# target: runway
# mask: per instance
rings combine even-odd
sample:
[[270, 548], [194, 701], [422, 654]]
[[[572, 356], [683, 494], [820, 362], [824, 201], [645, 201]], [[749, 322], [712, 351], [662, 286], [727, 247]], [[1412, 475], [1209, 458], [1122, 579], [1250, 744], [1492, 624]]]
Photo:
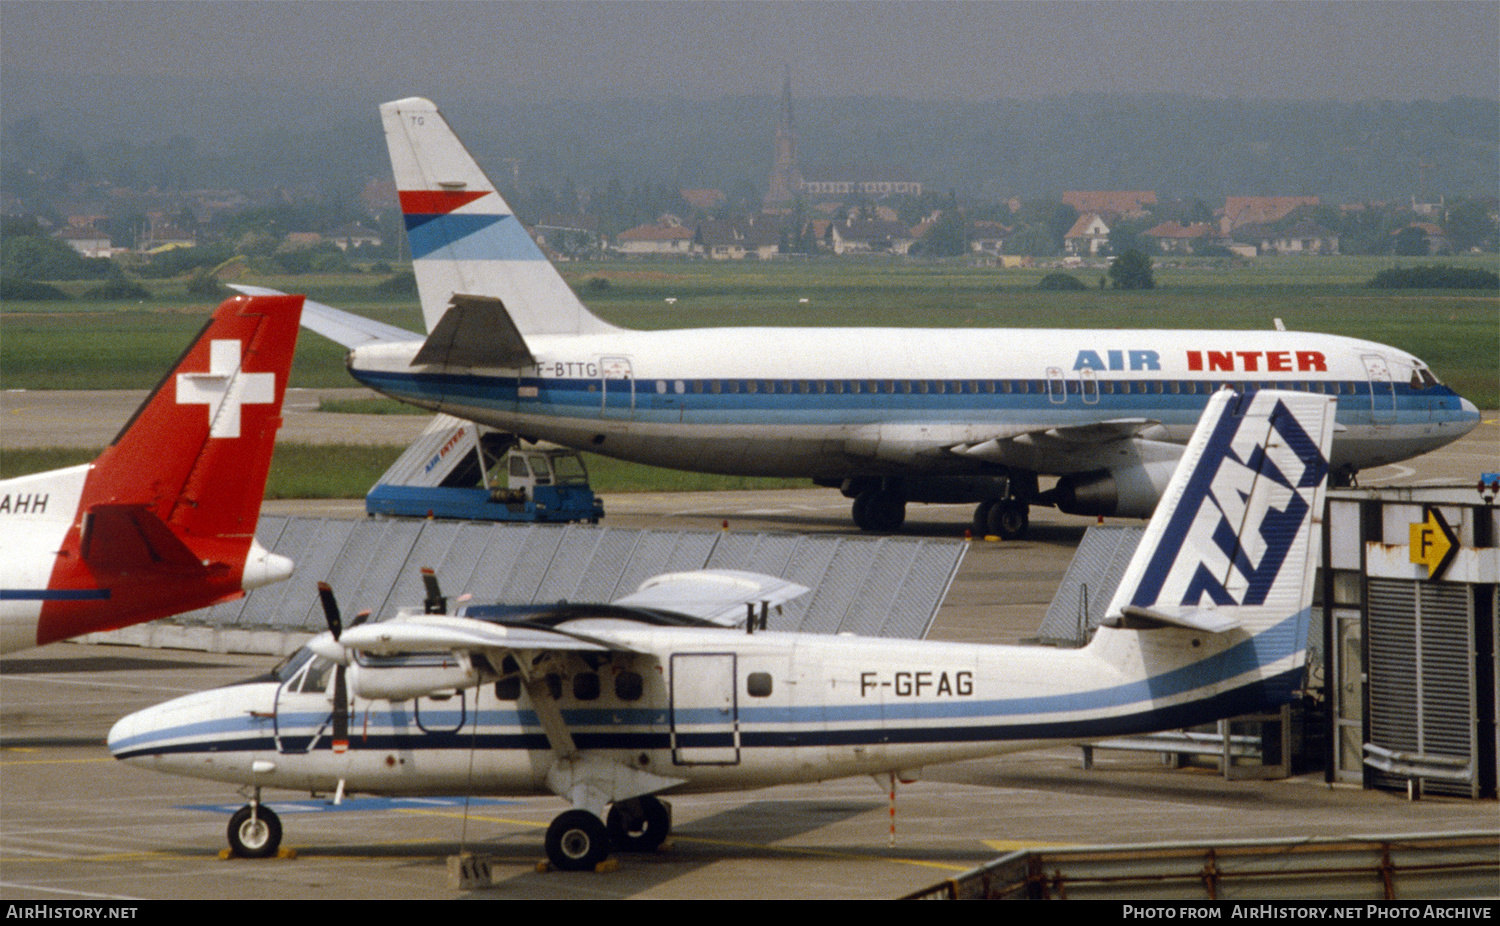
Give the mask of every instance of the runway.
[[[1415, 803], [1397, 795], [1324, 785], [1321, 772], [1273, 782], [1225, 781], [1211, 768], [1165, 769], [1151, 755], [1101, 752], [1088, 772], [1074, 747], [927, 769], [919, 782], [899, 787], [892, 815], [887, 782], [856, 779], [721, 795], [673, 797], [674, 834], [668, 848], [650, 855], [621, 855], [616, 871], [585, 874], [538, 872], [543, 830], [563, 805], [554, 797], [498, 802], [393, 804], [352, 800], [337, 809], [292, 793], [280, 808], [292, 858], [261, 861], [221, 860], [227, 814], [244, 802], [227, 786], [146, 773], [113, 761], [101, 743], [110, 725], [123, 714], [183, 693], [242, 680], [270, 667], [268, 658], [61, 644], [0, 659], [0, 891], [8, 900], [121, 901], [140, 899], [761, 899], [888, 899], [933, 884], [1020, 845], [1151, 843], [1171, 840], [1421, 833], [1471, 829], [1493, 822], [1494, 803], [1429, 797]], [[1015, 642], [1032, 634], [1088, 520], [1038, 510], [1032, 536], [1020, 543], [974, 543], [933, 629], [935, 638], [978, 642]], [[835, 491], [813, 490], [607, 496], [607, 525], [747, 530], [853, 532], [846, 501]], [[1500, 429], [1492, 412], [1461, 442], [1405, 467], [1365, 473], [1365, 481], [1470, 483], [1500, 458]], [[467, 893], [450, 884], [446, 859], [463, 848], [495, 856], [496, 887]], [[969, 509], [911, 506], [911, 532], [962, 538]], [[275, 510], [359, 517], [359, 503], [278, 503]], [[337, 433], [351, 417], [288, 411], [318, 433]], [[10, 393], [5, 406], [5, 446], [14, 446], [11, 415], [24, 417]], [[420, 430], [421, 418], [396, 423]]]

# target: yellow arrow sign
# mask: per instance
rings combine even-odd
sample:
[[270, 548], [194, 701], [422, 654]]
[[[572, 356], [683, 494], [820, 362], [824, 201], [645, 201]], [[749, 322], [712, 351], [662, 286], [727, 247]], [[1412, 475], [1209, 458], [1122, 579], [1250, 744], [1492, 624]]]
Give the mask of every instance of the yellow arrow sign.
[[1425, 521], [1409, 524], [1410, 553], [1409, 558], [1412, 563], [1426, 566], [1429, 580], [1438, 578], [1446, 569], [1459, 550], [1459, 541], [1438, 510], [1429, 507], [1425, 509]]

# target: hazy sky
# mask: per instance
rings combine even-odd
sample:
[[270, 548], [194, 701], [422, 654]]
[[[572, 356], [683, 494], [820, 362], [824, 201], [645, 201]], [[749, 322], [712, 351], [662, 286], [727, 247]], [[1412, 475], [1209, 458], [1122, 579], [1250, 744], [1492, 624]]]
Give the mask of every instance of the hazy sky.
[[48, 72], [223, 87], [233, 82], [273, 90], [304, 84], [369, 97], [493, 93], [513, 97], [683, 96], [760, 95], [779, 89], [783, 65], [790, 67], [797, 96], [856, 95], [976, 99], [1082, 92], [1167, 92], [1217, 97], [1395, 99], [1500, 96], [1500, 2], [1244, 2], [1083, 2], [775, 2], [375, 2], [121, 2], [0, 0], [0, 66], [5, 74]]

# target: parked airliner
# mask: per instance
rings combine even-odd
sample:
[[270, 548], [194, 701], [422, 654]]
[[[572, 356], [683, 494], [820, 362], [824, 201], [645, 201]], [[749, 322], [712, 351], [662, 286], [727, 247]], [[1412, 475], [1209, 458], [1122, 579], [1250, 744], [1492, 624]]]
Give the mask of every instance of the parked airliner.
[[[381, 111], [427, 327], [426, 338], [309, 303], [307, 324], [350, 347], [349, 368], [355, 378], [385, 395], [514, 434], [653, 465], [719, 473], [807, 478], [843, 489], [861, 529], [899, 530], [908, 502], [975, 503], [976, 532], [1014, 538], [1025, 532], [1032, 503], [1076, 513], [1146, 517], [1152, 511], [1210, 394], [1221, 387], [1290, 389], [1338, 397], [1338, 428], [1332, 458], [1336, 481], [1348, 481], [1357, 471], [1418, 456], [1463, 436], [1479, 422], [1475, 407], [1442, 384], [1419, 358], [1393, 347], [1353, 338], [1293, 331], [813, 328], [714, 328], [656, 331], [623, 330], [593, 315], [569, 288], [430, 101], [414, 98], [383, 104]], [[1037, 476], [1061, 477], [1044, 491]]]
[[773, 576], [715, 571], [659, 576], [612, 604], [471, 608], [452, 616], [429, 574], [427, 608], [378, 623], [344, 623], [326, 585], [323, 598], [330, 629], [266, 677], [165, 702], [121, 719], [107, 737], [113, 755], [140, 768], [240, 785], [252, 790], [251, 801], [231, 817], [231, 850], [244, 857], [276, 854], [282, 832], [278, 815], [261, 801], [262, 788], [278, 788], [332, 795], [559, 795], [572, 806], [554, 819], [545, 838], [547, 856], [558, 869], [591, 869], [612, 850], [652, 850], [670, 831], [670, 807], [657, 794], [739, 790], [861, 774], [914, 776], [924, 766], [1071, 742], [1186, 726], [1284, 705], [1302, 685], [1335, 401], [1332, 397], [1265, 390], [1244, 397], [1225, 390], [1213, 396], [1108, 608], [1106, 623], [1082, 649], [874, 639], [767, 630], [767, 613], [808, 589]]
[[240, 296], [224, 301], [186, 352], [101, 455], [92, 463], [0, 481], [0, 652], [10, 652], [92, 632], [115, 629], [232, 600], [248, 589], [289, 577], [293, 562], [261, 547], [254, 537], [299, 326], [302, 296]]

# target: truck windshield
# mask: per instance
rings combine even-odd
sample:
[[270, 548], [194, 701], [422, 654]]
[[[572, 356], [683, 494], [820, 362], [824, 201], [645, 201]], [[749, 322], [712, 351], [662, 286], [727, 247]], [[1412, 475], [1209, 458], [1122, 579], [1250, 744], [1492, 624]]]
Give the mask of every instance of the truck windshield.
[[563, 485], [583, 485], [588, 483], [587, 474], [581, 457], [572, 454], [556, 456], [552, 460], [556, 484]]

